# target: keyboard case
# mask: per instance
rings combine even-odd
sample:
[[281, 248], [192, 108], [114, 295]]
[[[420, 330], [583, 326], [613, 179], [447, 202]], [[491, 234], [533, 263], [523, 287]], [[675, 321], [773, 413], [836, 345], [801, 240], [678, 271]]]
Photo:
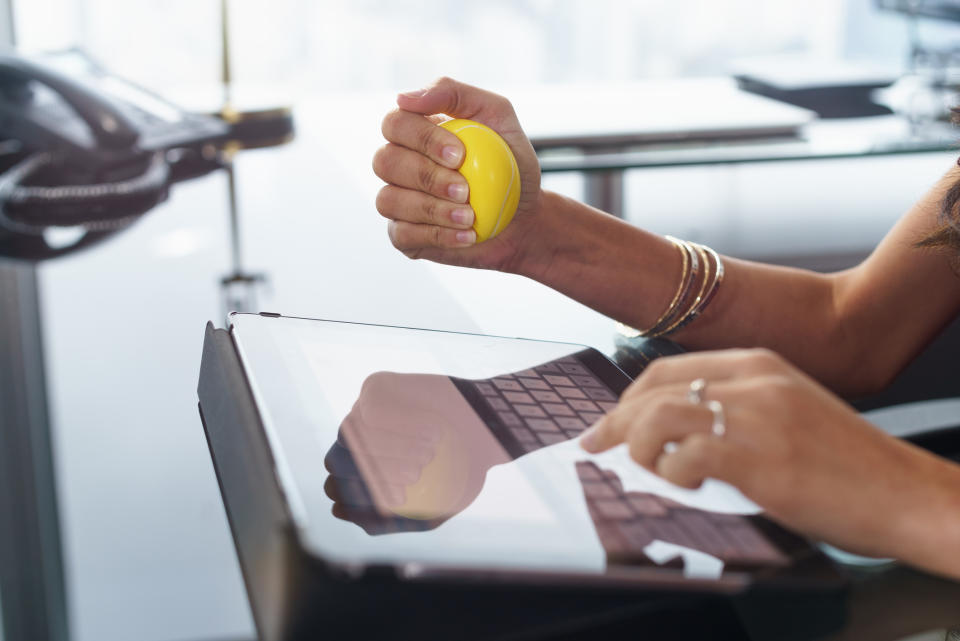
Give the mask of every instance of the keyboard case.
[[644, 583], [631, 576], [565, 577], [556, 574], [461, 571], [452, 570], [405, 575], [394, 566], [346, 567], [324, 561], [306, 550], [300, 542], [277, 478], [263, 426], [230, 332], [207, 324], [198, 386], [199, 408], [260, 641], [288, 641], [321, 637], [365, 639], [572, 639], [595, 634], [608, 638], [636, 638], [637, 631], [656, 632], [651, 638], [724, 638], [744, 636], [775, 639], [815, 638], [843, 624], [845, 586], [764, 585], [762, 589], [740, 589], [726, 585], [722, 596], [711, 582]]

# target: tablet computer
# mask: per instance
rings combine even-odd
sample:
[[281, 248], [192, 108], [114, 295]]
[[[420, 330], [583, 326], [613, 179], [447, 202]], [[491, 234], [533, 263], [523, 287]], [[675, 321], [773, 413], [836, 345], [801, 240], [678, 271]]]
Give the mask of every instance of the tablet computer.
[[[272, 314], [231, 314], [229, 337], [279, 492], [289, 524], [289, 537], [306, 557], [343, 576], [359, 578], [373, 573], [403, 582], [486, 583], [687, 593], [741, 593], [759, 589], [812, 594], [839, 591], [845, 579], [812, 544], [765, 519], [757, 507], [729, 485], [710, 479], [696, 492], [676, 487], [631, 462], [623, 447], [595, 456], [581, 450], [577, 437], [613, 406], [632, 380], [597, 350], [574, 344], [285, 317]], [[229, 513], [231, 506], [208, 417], [204, 419]], [[230, 515], [235, 538], [245, 529]], [[201, 373], [201, 410], [205, 416], [204, 384]]]

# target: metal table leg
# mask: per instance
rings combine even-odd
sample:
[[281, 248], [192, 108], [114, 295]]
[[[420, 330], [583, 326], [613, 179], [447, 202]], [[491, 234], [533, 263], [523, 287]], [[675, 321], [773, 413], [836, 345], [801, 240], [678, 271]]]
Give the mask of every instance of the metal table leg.
[[2, 598], [3, 641], [67, 641], [68, 625], [51, 435], [48, 418], [36, 269], [33, 265], [0, 261], [0, 594]]

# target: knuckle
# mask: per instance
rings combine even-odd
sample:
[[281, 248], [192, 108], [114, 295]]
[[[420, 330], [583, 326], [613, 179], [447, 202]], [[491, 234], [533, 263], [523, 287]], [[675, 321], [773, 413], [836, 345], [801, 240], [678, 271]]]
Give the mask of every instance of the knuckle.
[[390, 222], [387, 226], [387, 231], [388, 237], [392, 245], [397, 249], [403, 250], [401, 239], [401, 234], [399, 225], [395, 222]]
[[777, 402], [783, 402], [792, 397], [792, 392], [795, 387], [795, 383], [791, 379], [784, 375], [772, 374], [757, 379], [756, 384], [761, 388], [760, 391], [768, 397]]
[[652, 419], [662, 419], [676, 412], [678, 404], [677, 400], [667, 395], [659, 394], [648, 400], [648, 411]]
[[699, 469], [704, 469], [708, 465], [714, 462], [717, 455], [716, 440], [715, 436], [699, 433], [689, 436], [684, 443], [685, 453], [691, 465]]
[[442, 218], [442, 214], [440, 205], [438, 201], [434, 199], [429, 199], [425, 205], [424, 210], [427, 222], [433, 224], [439, 224]]
[[748, 366], [751, 370], [759, 372], [765, 372], [780, 369], [784, 361], [780, 355], [773, 351], [767, 348], [760, 347], [758, 348], [752, 348], [746, 351], [745, 356]]
[[376, 198], [375, 205], [378, 212], [382, 215], [388, 217], [388, 213], [393, 210], [395, 197], [393, 188], [389, 186], [385, 186], [379, 190]]
[[417, 173], [420, 186], [426, 191], [431, 192], [435, 189], [438, 180], [436, 170], [428, 163], [424, 162], [419, 166]]
[[418, 148], [425, 152], [437, 146], [436, 141], [438, 127], [432, 125], [426, 121], [423, 122], [424, 126], [419, 129], [416, 135], [417, 139]]
[[389, 140], [391, 139], [395, 130], [397, 118], [400, 116], [399, 109], [393, 109], [387, 113], [382, 120], [381, 125], [381, 132], [384, 137]]
[[651, 466], [662, 451], [664, 443], [652, 441], [647, 435], [638, 430], [632, 430], [627, 434], [625, 439], [627, 446], [629, 456], [636, 462], [646, 467]]
[[443, 239], [442, 228], [435, 226], [431, 227], [431, 240], [434, 246], [438, 246], [438, 247], [443, 245]]
[[511, 101], [504, 96], [498, 94], [494, 100], [495, 105], [499, 111], [507, 115], [512, 115], [514, 112], [514, 108]]
[[669, 361], [663, 358], [659, 358], [652, 361], [645, 369], [643, 378], [649, 381], [655, 381], [664, 377], [665, 372], [669, 371], [670, 365]]
[[382, 179], [386, 180], [385, 176], [389, 167], [389, 162], [388, 158], [389, 154], [389, 145], [384, 145], [377, 149], [373, 156], [372, 167], [375, 174]]
[[630, 458], [641, 465], [645, 465], [649, 463], [648, 458], [648, 449], [645, 445], [644, 442], [638, 439], [630, 439], [628, 447], [628, 451]]

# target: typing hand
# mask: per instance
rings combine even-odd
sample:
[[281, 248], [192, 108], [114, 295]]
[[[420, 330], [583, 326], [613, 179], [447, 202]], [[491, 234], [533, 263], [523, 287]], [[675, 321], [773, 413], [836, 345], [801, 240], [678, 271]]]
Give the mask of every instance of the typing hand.
[[[426, 89], [400, 94], [397, 99], [398, 109], [387, 114], [382, 123], [382, 132], [388, 143], [377, 151], [373, 160], [373, 171], [388, 184], [378, 193], [376, 208], [389, 221], [388, 232], [392, 244], [410, 258], [424, 258], [443, 263], [509, 271], [515, 271], [528, 235], [535, 227], [535, 220], [540, 212], [540, 173], [538, 161], [509, 101], [503, 97], [447, 78], [442, 78]], [[466, 181], [457, 171], [464, 158], [464, 146], [454, 134], [438, 126], [447, 116], [475, 120], [493, 128], [507, 141], [517, 160], [521, 177], [521, 197], [515, 217], [505, 230], [494, 238], [478, 244], [472, 226], [474, 214], [468, 203], [469, 194]]]
[[[849, 406], [774, 353], [764, 350], [728, 350], [684, 355], [656, 360], [623, 395], [617, 407], [586, 432], [581, 445], [590, 452], [599, 452], [625, 442], [634, 461], [678, 485], [695, 489], [708, 477], [730, 482], [786, 526], [851, 551], [872, 556], [892, 556], [942, 572], [959, 573], [960, 569], [947, 570], [937, 558], [930, 532], [957, 543], [960, 496], [956, 468], [920, 449], [892, 437], [866, 422]], [[699, 402], [691, 396], [691, 382], [701, 377], [707, 381]], [[719, 417], [726, 430], [713, 430]], [[722, 407], [710, 410], [709, 402], [718, 401]]]

